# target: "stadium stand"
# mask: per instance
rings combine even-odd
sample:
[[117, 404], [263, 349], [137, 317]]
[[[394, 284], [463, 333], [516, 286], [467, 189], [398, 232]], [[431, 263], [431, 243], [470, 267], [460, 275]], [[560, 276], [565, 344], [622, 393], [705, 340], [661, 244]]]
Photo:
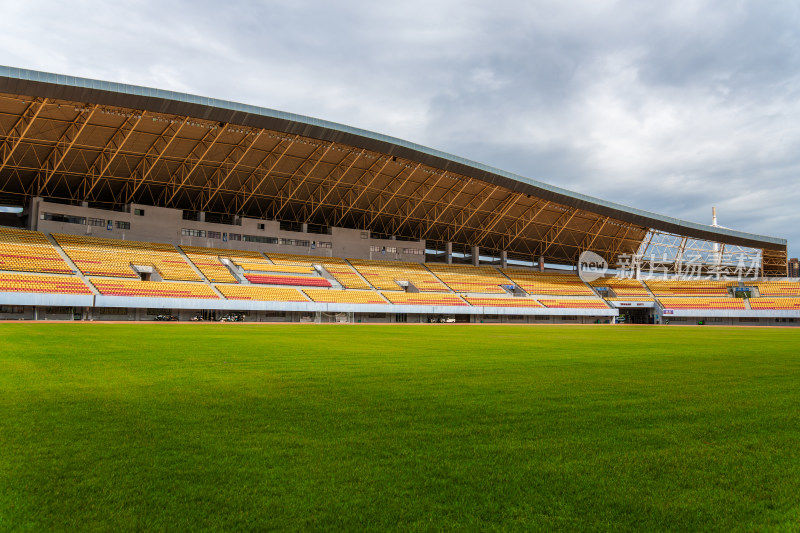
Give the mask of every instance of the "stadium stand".
[[657, 298], [675, 296], [720, 297], [724, 297], [729, 295], [728, 287], [735, 284], [735, 282], [703, 280], [645, 280], [647, 286]]
[[232, 259], [233, 263], [244, 271], [247, 272], [274, 273], [312, 274], [316, 274], [316, 270], [312, 266], [292, 265], [278, 265], [266, 262], [255, 262], [236, 259]]
[[750, 298], [750, 308], [760, 311], [800, 311], [800, 298]]
[[245, 274], [244, 277], [253, 284], [272, 285], [297, 286], [320, 287], [331, 287], [331, 283], [326, 278], [307, 276], [294, 276], [272, 275], [250, 274]]
[[139, 278], [138, 274], [130, 267], [133, 265], [153, 267], [164, 280], [183, 281], [201, 281], [201, 279], [175, 248], [171, 245], [147, 242], [127, 241], [94, 237], [62, 234], [52, 234], [56, 241], [75, 264], [85, 275], [129, 278]]
[[501, 271], [527, 293], [535, 295], [568, 296], [595, 296], [594, 292], [575, 274], [570, 274], [543, 272], [513, 268], [508, 268]]
[[503, 297], [483, 297], [465, 296], [464, 298], [471, 306], [496, 307], [525, 308], [541, 308], [542, 306], [535, 300], [531, 298], [513, 297], [501, 298]]
[[12, 228], [0, 228], [0, 270], [11, 271], [55, 273], [71, 274], [72, 270], [55, 249], [45, 235], [39, 232]]
[[503, 294], [507, 292], [502, 286], [510, 286], [514, 284], [496, 269], [488, 266], [451, 265], [431, 263], [425, 265], [431, 272], [453, 291], [460, 293], [472, 293]]
[[276, 301], [274, 302], [305, 302], [309, 301], [296, 289], [290, 288], [272, 288], [240, 284], [232, 285], [217, 284], [215, 286], [226, 299], [233, 300]]
[[374, 291], [354, 290], [336, 290], [314, 289], [303, 289], [303, 292], [313, 301], [319, 303], [367, 304], [384, 304], [388, 303]]
[[280, 265], [294, 265], [305, 266], [322, 265], [327, 272], [331, 274], [338, 283], [347, 289], [372, 289], [372, 286], [365, 282], [345, 260], [333, 257], [324, 257], [308, 256], [292, 254], [284, 254], [270, 253], [266, 256], [274, 263]]
[[783, 298], [766, 298], [761, 297], [757, 298], [751, 298], [749, 301], [750, 305], [753, 310], [800, 310], [800, 298], [785, 297]]
[[601, 299], [597, 298], [590, 299], [586, 298], [564, 299], [543, 299], [539, 298], [538, 301], [544, 306], [548, 308], [563, 308], [586, 309], [607, 309], [608, 307]]
[[800, 283], [796, 282], [782, 281], [763, 281], [756, 283], [760, 296], [769, 296], [778, 297], [782, 296], [787, 297], [792, 296], [792, 297], [796, 296], [800, 297]]
[[0, 292], [43, 293], [68, 294], [91, 295], [92, 291], [86, 286], [80, 278], [72, 276], [60, 276], [54, 275], [48, 276], [42, 275], [20, 274], [0, 273]]
[[234, 263], [238, 261], [264, 261], [264, 257], [258, 252], [243, 251], [214, 248], [207, 248], [187, 246], [181, 246], [181, 248], [186, 255], [198, 269], [209, 281], [216, 282], [234, 283], [237, 281], [228, 268], [219, 260], [222, 258], [230, 259]]
[[612, 277], [610, 278], [603, 278], [595, 280], [589, 284], [593, 287], [600, 288], [604, 287], [610, 289], [608, 300], [612, 301], [616, 300], [637, 301], [653, 301], [653, 298], [639, 280], [627, 278], [620, 278]]
[[417, 263], [369, 260], [348, 259], [349, 263], [374, 287], [380, 290], [396, 290], [404, 288], [396, 281], [405, 281], [412, 284], [421, 291], [428, 292], [442, 292], [447, 291], [447, 287], [440, 282], [433, 274], [422, 265]]
[[715, 297], [659, 297], [658, 300], [665, 309], [697, 309], [720, 310], [745, 310], [746, 308], [744, 300], [739, 298], [723, 297], [713, 298]]
[[143, 297], [164, 298], [183, 298], [218, 299], [217, 295], [208, 285], [197, 283], [162, 282], [123, 280], [93, 278], [89, 280], [103, 296], [113, 296]]
[[393, 304], [404, 305], [421, 305], [444, 306], [466, 306], [467, 304], [455, 294], [447, 293], [412, 293], [389, 291], [385, 291], [380, 293]]

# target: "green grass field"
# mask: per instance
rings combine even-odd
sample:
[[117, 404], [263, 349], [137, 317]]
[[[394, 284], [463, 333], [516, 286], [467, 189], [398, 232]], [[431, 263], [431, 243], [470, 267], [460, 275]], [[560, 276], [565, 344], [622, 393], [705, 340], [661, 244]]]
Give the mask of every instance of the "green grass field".
[[101, 530], [124, 531], [285, 530], [567, 530], [800, 531], [800, 329], [643, 327], [405, 326], [194, 324], [20, 324], [0, 324], [0, 531]]

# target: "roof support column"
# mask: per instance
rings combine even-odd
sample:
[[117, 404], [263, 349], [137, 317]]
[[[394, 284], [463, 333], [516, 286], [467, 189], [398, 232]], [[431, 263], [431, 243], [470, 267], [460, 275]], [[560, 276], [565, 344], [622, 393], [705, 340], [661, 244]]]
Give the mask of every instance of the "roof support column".
[[508, 267], [508, 260], [507, 251], [503, 250], [500, 252], [501, 268], [505, 268], [504, 269]]
[[452, 242], [446, 242], [445, 245], [445, 261], [448, 265], [452, 264]]
[[545, 268], [545, 264], [544, 257], [543, 255], [540, 255], [538, 259], [538, 269], [540, 272], [544, 272]]
[[480, 247], [478, 246], [474, 246], [471, 248], [472, 256], [472, 262], [473, 266], [479, 266], [480, 262]]

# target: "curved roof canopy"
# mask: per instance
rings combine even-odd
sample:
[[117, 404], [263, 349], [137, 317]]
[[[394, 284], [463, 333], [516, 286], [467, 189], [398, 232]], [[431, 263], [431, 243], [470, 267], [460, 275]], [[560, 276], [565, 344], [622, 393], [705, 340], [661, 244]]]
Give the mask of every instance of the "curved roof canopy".
[[581, 251], [592, 250], [609, 259], [620, 253], [635, 253], [650, 230], [785, 254], [786, 240], [680, 220], [587, 196], [392, 137], [300, 115], [180, 93], [0, 66], [0, 195], [23, 202], [35, 196], [116, 207], [136, 203], [216, 213], [365, 229], [378, 233], [508, 251], [510, 256], [544, 256], [548, 261], [575, 262]]

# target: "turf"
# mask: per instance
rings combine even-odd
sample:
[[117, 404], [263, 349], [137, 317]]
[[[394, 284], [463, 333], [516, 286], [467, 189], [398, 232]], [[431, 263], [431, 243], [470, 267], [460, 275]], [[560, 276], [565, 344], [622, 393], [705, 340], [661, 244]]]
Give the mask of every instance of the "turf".
[[195, 324], [0, 324], [0, 530], [23, 531], [67, 530], [164, 531], [263, 530], [552, 530], [799, 531], [800, 519], [800, 329], [649, 327], [399, 326]]

